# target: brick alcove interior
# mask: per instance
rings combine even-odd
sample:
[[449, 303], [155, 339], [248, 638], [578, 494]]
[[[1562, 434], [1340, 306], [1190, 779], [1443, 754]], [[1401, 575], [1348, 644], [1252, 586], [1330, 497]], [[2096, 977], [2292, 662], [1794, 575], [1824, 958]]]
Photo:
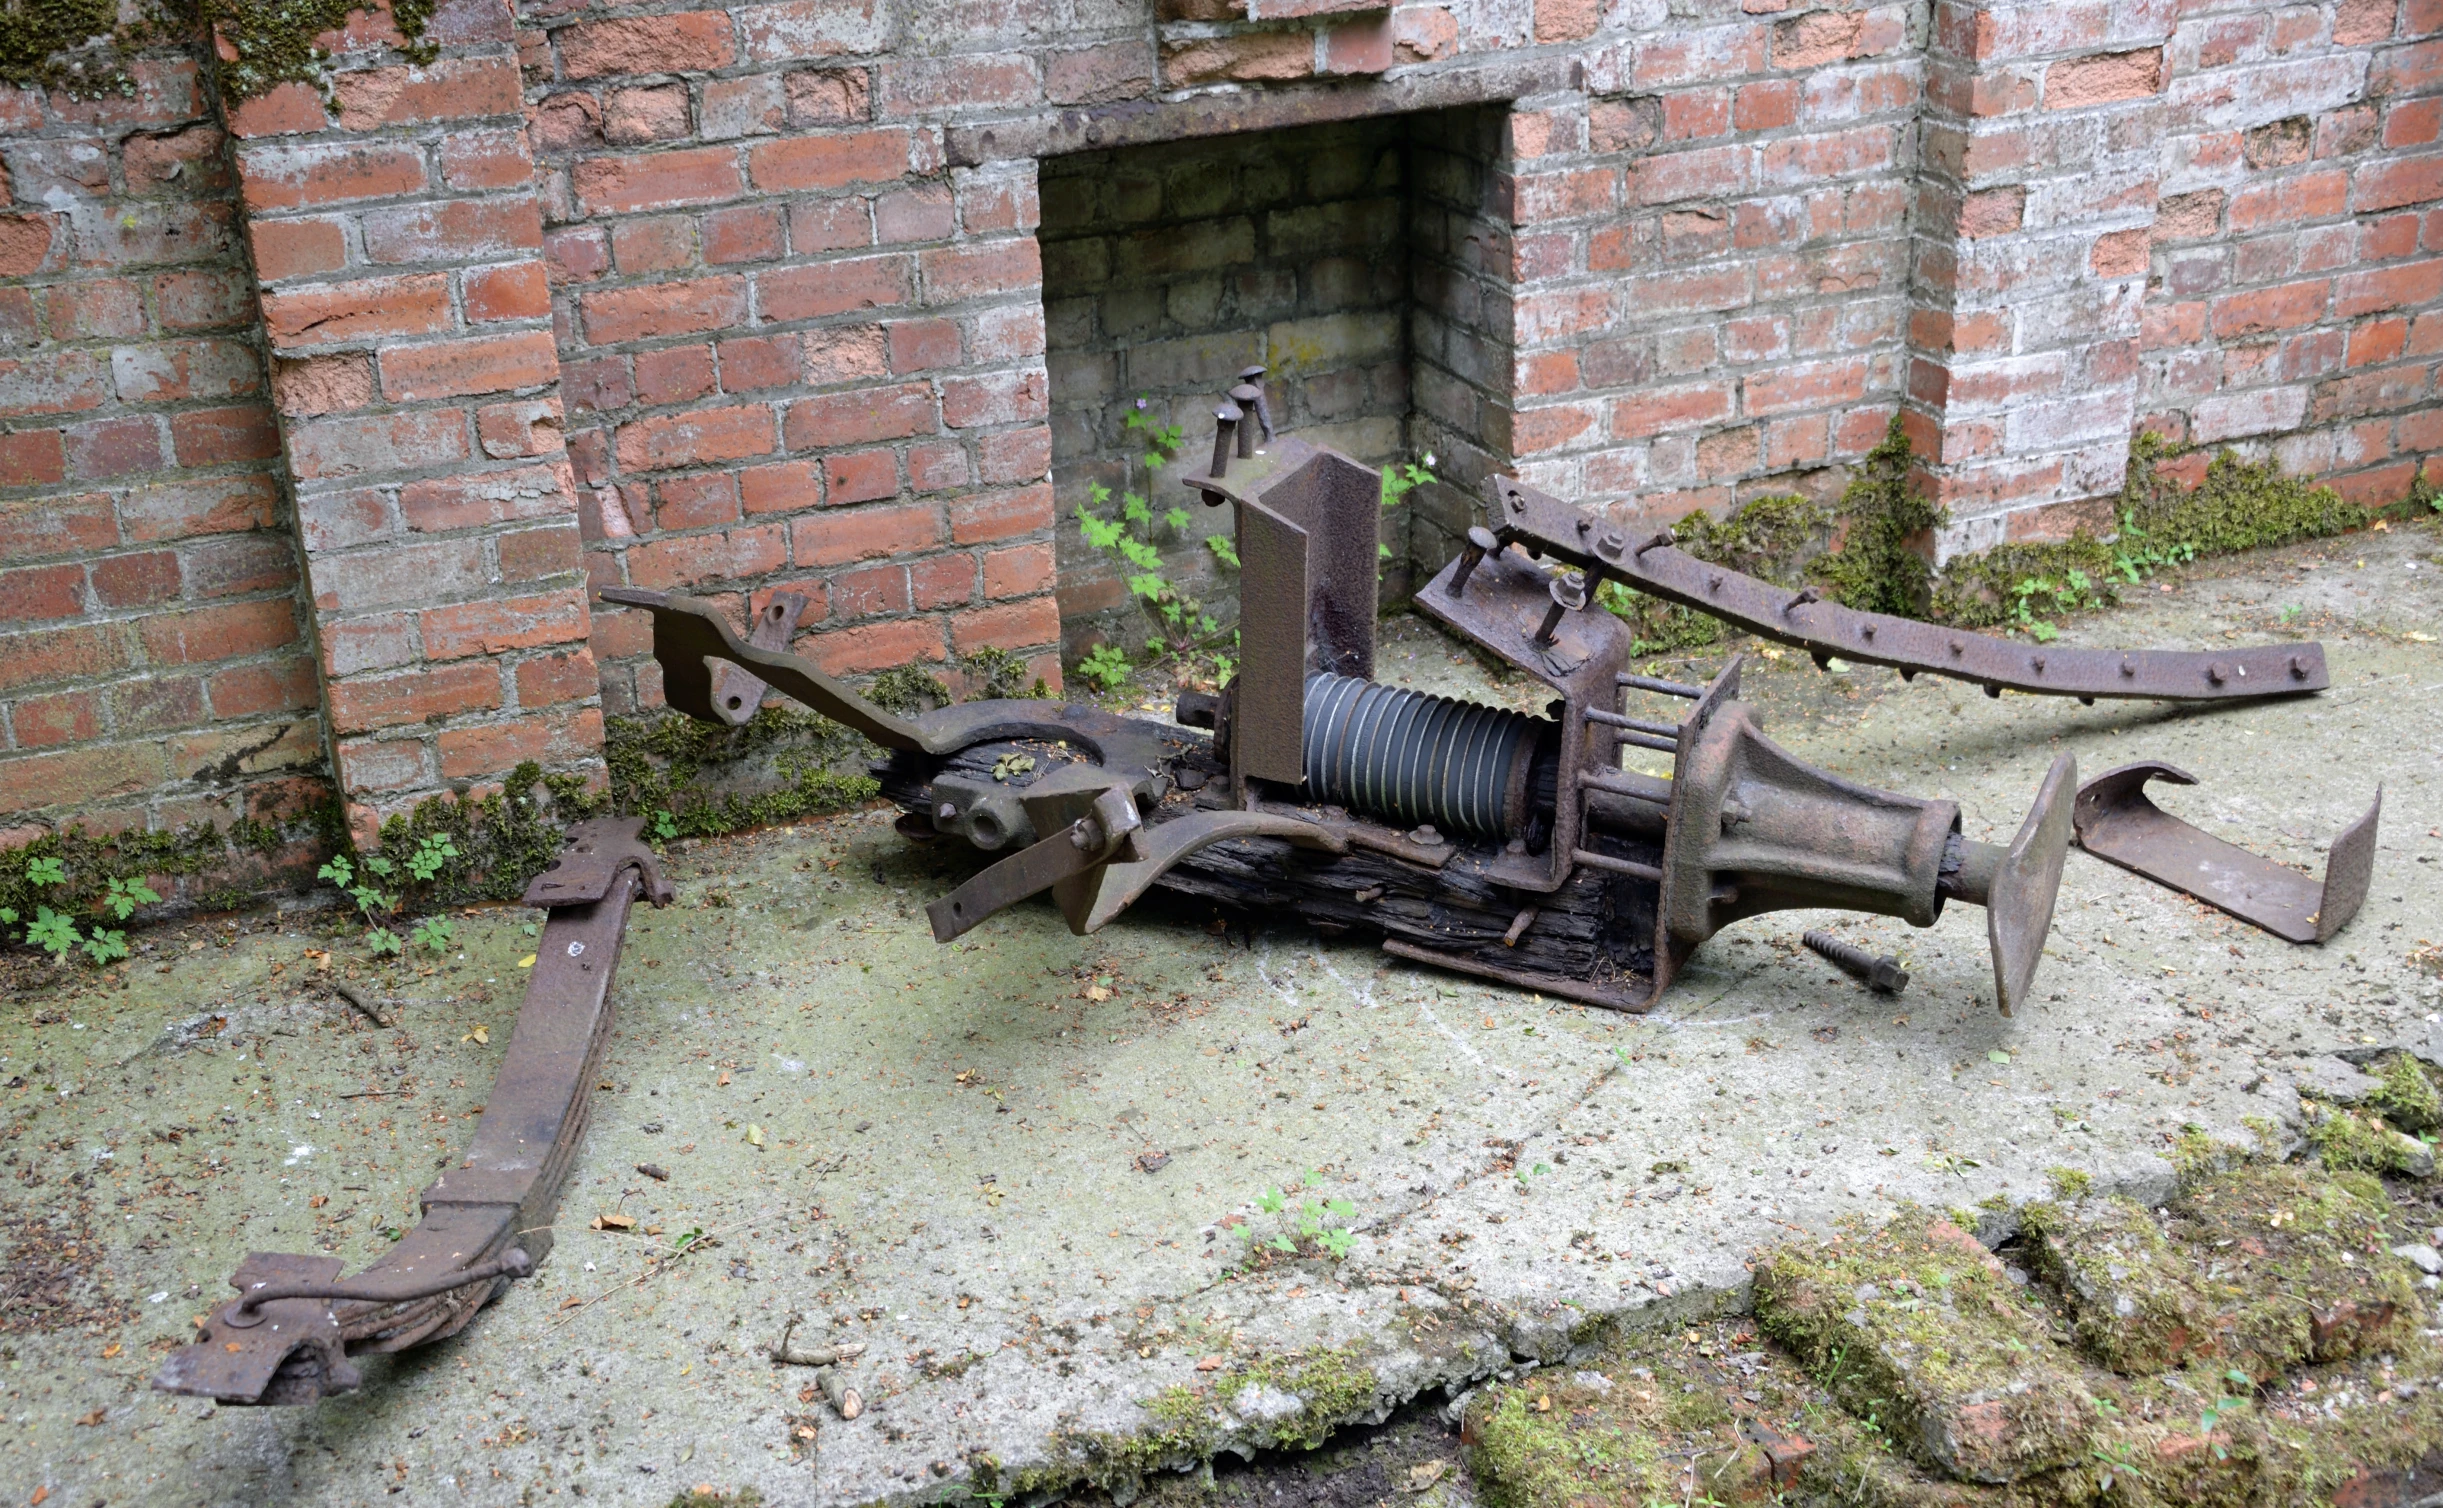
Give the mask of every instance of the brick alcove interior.
[[[1264, 364], [1277, 425], [1377, 464], [1433, 453], [1442, 475], [1470, 484], [1501, 463], [1510, 370], [1507, 290], [1492, 270], [1504, 264], [1509, 232], [1489, 200], [1505, 107], [1493, 104], [1050, 157], [1039, 165], [1059, 586], [1066, 653], [1112, 638], [1133, 655], [1144, 635], [1119, 569], [1083, 541], [1075, 511], [1104, 486], [1106, 515], [1132, 490], [1163, 510], [1186, 506], [1190, 523], [1158, 532], [1166, 575], [1191, 594], [1234, 612], [1235, 582], [1203, 540], [1231, 532], [1228, 511], [1201, 508], [1179, 479], [1209, 463], [1213, 406], [1248, 364]], [[1412, 559], [1439, 560], [1439, 537], [1411, 540], [1427, 508], [1386, 514], [1387, 588], [1402, 588]], [[1142, 398], [1146, 413], [1186, 432], [1175, 462], [1153, 474], [1125, 420]]]

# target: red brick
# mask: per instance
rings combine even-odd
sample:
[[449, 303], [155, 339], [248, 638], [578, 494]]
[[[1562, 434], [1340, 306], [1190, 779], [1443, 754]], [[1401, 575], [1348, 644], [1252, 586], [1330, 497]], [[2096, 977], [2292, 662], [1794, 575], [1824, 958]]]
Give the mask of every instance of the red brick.
[[174, 413], [170, 419], [171, 441], [178, 464], [185, 466], [207, 466], [231, 461], [270, 459], [280, 454], [279, 434], [272, 412], [267, 406], [251, 405]]
[[630, 580], [637, 586], [653, 589], [690, 588], [714, 581], [759, 577], [780, 569], [789, 563], [789, 534], [785, 524], [775, 522], [727, 531], [667, 537], [633, 547], [626, 553]]
[[154, 308], [163, 329], [195, 330], [253, 325], [257, 310], [252, 280], [230, 270], [170, 272], [153, 278]]
[[467, 319], [474, 324], [543, 318], [550, 314], [550, 293], [543, 263], [536, 259], [506, 265], [472, 269], [463, 274], [464, 305]]
[[0, 487], [15, 487], [58, 483], [66, 477], [66, 457], [62, 433], [56, 429], [0, 433]]
[[633, 361], [637, 401], [650, 406], [667, 406], [691, 401], [712, 393], [716, 387], [711, 346], [689, 345], [639, 353]]
[[899, 491], [897, 463], [894, 453], [886, 449], [865, 451], [827, 457], [824, 463], [824, 501], [833, 506], [892, 497]]
[[32, 622], [80, 617], [84, 611], [85, 568], [79, 564], [69, 563], [0, 571], [0, 622]]
[[418, 618], [426, 656], [437, 662], [584, 640], [589, 629], [585, 600], [579, 593], [563, 591], [544, 595], [474, 602], [427, 610]]
[[907, 302], [910, 296], [910, 263], [905, 255], [885, 255], [841, 260], [757, 274], [758, 303], [761, 316], [768, 321], [791, 321], [824, 317], [858, 309], [892, 306]]
[[1646, 439], [1656, 434], [1706, 424], [1728, 418], [1732, 410], [1731, 388], [1721, 383], [1704, 383], [1672, 388], [1650, 389], [1613, 400], [1608, 430], [1615, 439]]
[[747, 292], [743, 278], [725, 276], [688, 281], [651, 284], [583, 294], [578, 301], [589, 342], [600, 345], [729, 328], [746, 322]]
[[1060, 637], [1059, 611], [1054, 597], [1046, 595], [958, 614], [951, 623], [951, 640], [957, 652], [964, 656], [985, 648], [1015, 649], [1057, 643]]
[[167, 550], [140, 554], [111, 556], [92, 562], [91, 581], [95, 597], [106, 609], [156, 604], [176, 598], [181, 590], [181, 574], [177, 555]]
[[385, 348], [378, 357], [385, 397], [391, 402], [406, 403], [532, 388], [553, 382], [559, 373], [556, 349], [549, 331], [529, 331], [495, 337], [455, 339], [426, 345]]
[[918, 561], [907, 569], [911, 605], [918, 611], [929, 611], [970, 603], [974, 597], [978, 575], [976, 561], [967, 554], [949, 554]]
[[904, 128], [890, 127], [826, 135], [812, 135], [757, 145], [748, 152], [749, 173], [756, 187], [770, 193], [839, 188], [855, 183], [888, 182], [909, 172], [910, 137]]
[[149, 615], [142, 620], [137, 631], [148, 658], [156, 665], [196, 664], [263, 654], [299, 642], [293, 601], [284, 598]]
[[64, 432], [71, 473], [80, 480], [99, 481], [160, 469], [166, 462], [160, 425], [152, 416], [133, 415], [87, 422]]
[[[1039, 425], [978, 438], [975, 443], [979, 481], [993, 485], [1038, 482], [1048, 475], [1051, 458], [1050, 428]], [[940, 469], [945, 479], [937, 484], [928, 480], [918, 485], [957, 485], [966, 481], [963, 460], [954, 467], [945, 463]], [[916, 457], [911, 453], [910, 467], [912, 479], [918, 472]]]
[[813, 639], [812, 651], [817, 664], [826, 674], [843, 675], [882, 670], [921, 661], [940, 663], [947, 659], [940, 620], [930, 617], [878, 621], [822, 634]]
[[603, 131], [607, 141], [617, 144], [639, 144], [687, 137], [693, 130], [690, 98], [686, 85], [676, 83], [615, 90], [608, 95], [603, 112]]
[[1285, 81], [1308, 77], [1313, 71], [1313, 33], [1305, 29], [1282, 32], [1261, 32], [1219, 36], [1164, 45], [1160, 64], [1164, 81], [1175, 87], [1227, 80], [1248, 82]]
[[794, 451], [871, 443], [935, 432], [932, 393], [926, 384], [914, 383], [888, 387], [878, 387], [811, 397], [791, 403], [784, 413], [783, 432], [787, 448]]
[[73, 691], [19, 700], [11, 710], [19, 748], [36, 749], [84, 741], [100, 736], [103, 726], [103, 700], [96, 691]]
[[877, 234], [882, 244], [893, 244], [945, 240], [955, 236], [958, 226], [951, 191], [944, 185], [927, 183], [877, 196], [874, 209]]
[[1864, 397], [1868, 365], [1862, 358], [1795, 365], [1751, 374], [1742, 380], [1746, 413], [1756, 416], [1857, 401]]
[[87, 553], [113, 547], [120, 541], [109, 495], [95, 493], [75, 496], [41, 498], [0, 509], [0, 560], [24, 563], [45, 556]]
[[230, 597], [270, 590], [294, 590], [300, 580], [292, 541], [280, 534], [263, 532], [224, 536], [198, 541], [186, 550], [183, 559], [187, 596], [198, 599]]
[[1797, 122], [1803, 91], [1798, 80], [1780, 79], [1747, 84], [1737, 90], [1733, 120], [1739, 131], [1762, 131], [1783, 129]]
[[[1324, 28], [1324, 58], [1321, 72], [1326, 75], [1345, 76], [1379, 75], [1388, 71], [1397, 60], [1393, 27], [1390, 16], [1379, 15], [1342, 22]], [[1584, 0], [1540, 0], [1538, 9], [1539, 21], [1546, 8], [1568, 7], [1591, 16], [1593, 7]]]
[[775, 260], [784, 254], [783, 217], [780, 206], [758, 204], [707, 213], [702, 222], [702, 257], [709, 266]]
[[[965, 448], [953, 441], [910, 445], [906, 448], [910, 489], [920, 492], [938, 491], [967, 485], [971, 478]], [[1037, 428], [982, 438], [978, 449], [1043, 434], [1048, 468], [1048, 431]], [[997, 481], [1029, 481], [1039, 479], [1045, 472], [1040, 468], [1024, 475], [1003, 476]]]
[[367, 131], [386, 126], [515, 114], [521, 110], [520, 81], [516, 61], [505, 56], [444, 58], [422, 66], [361, 69], [338, 73], [333, 80], [333, 92], [339, 105], [338, 124], [347, 131]]
[[156, 741], [133, 744], [106, 744], [49, 754], [0, 761], [0, 810], [28, 814], [54, 807], [76, 807], [151, 790], [165, 779], [164, 752]]
[[2335, 283], [2331, 313], [2337, 318], [2353, 318], [2376, 311], [2429, 303], [2443, 296], [2443, 259], [2429, 259], [2397, 266], [2343, 275]]
[[284, 221], [253, 221], [249, 227], [257, 276], [268, 283], [295, 276], [339, 270], [347, 264], [344, 232], [338, 220], [303, 219]]
[[562, 703], [581, 701], [600, 694], [600, 678], [592, 653], [583, 647], [574, 651], [540, 656], [520, 662], [512, 673], [518, 702], [521, 709], [534, 709]]
[[454, 129], [443, 136], [440, 151], [441, 174], [447, 187], [460, 191], [521, 188], [531, 185], [534, 163], [523, 126], [504, 129]]
[[734, 479], [726, 474], [708, 474], [669, 479], [659, 484], [653, 517], [656, 528], [668, 532], [705, 528], [738, 522], [740, 514]]
[[2348, 339], [2346, 365], [2353, 367], [2386, 363], [2396, 359], [2404, 352], [2409, 325], [2407, 319], [2390, 318], [2367, 321], [2353, 330]]
[[2162, 53], [2159, 48], [2097, 55], [2055, 61], [2046, 67], [2044, 78], [2044, 105], [2047, 110], [2077, 108], [2153, 96], [2162, 89]]
[[1032, 294], [1040, 288], [1042, 274], [1039, 248], [1033, 236], [1021, 239], [934, 250], [922, 255], [922, 277], [926, 303], [937, 304], [996, 294]]
[[718, 10], [581, 23], [554, 33], [565, 76], [572, 79], [719, 69], [736, 60], [729, 16]]
[[832, 579], [829, 603], [834, 617], [844, 619], [906, 613], [910, 608], [909, 569], [897, 563], [857, 571], [845, 572]]
[[793, 511], [816, 506], [822, 500], [815, 462], [790, 462], [780, 464], [743, 469], [737, 473], [742, 507], [749, 514]]
[[359, 218], [366, 258], [376, 264], [462, 261], [539, 251], [543, 242], [540, 209], [531, 195], [513, 193], [368, 211]]
[[1054, 523], [1054, 499], [1049, 482], [997, 492], [981, 493], [952, 501], [949, 512], [952, 543], [963, 545], [993, 542], [1049, 530]]
[[231, 133], [242, 138], [284, 134], [316, 133], [328, 128], [331, 122], [319, 92], [307, 84], [292, 81], [278, 85], [263, 94], [240, 103], [230, 114]]
[[912, 503], [893, 506], [829, 510], [796, 518], [791, 527], [791, 556], [799, 567], [820, 567], [907, 554], [933, 547], [941, 542], [941, 511], [933, 504]]
[[1052, 547], [1047, 544], [1028, 544], [986, 553], [983, 563], [982, 584], [987, 599], [1001, 599], [1051, 591], [1056, 584], [1056, 569]]
[[564, 467], [531, 466], [422, 480], [408, 483], [399, 492], [399, 512], [411, 531], [437, 533], [516, 522], [574, 516], [574, 495]]
[[717, 147], [620, 157], [594, 157], [578, 163], [571, 173], [572, 186], [583, 211], [588, 214], [627, 213], [712, 204], [739, 197], [744, 189], [733, 150]]
[[300, 656], [269, 663], [233, 667], [213, 674], [205, 683], [214, 718], [239, 718], [319, 709], [322, 691], [313, 661]]
[[871, 79], [867, 70], [859, 68], [794, 71], [786, 76], [785, 87], [789, 124], [797, 126], [833, 126], [865, 121], [871, 116]]
[[310, 145], [250, 148], [240, 153], [239, 164], [247, 208], [255, 214], [409, 194], [427, 187], [423, 155], [410, 145], [380, 143], [317, 142]]
[[435, 467], [465, 460], [470, 453], [465, 414], [457, 409], [404, 414], [322, 419], [293, 427], [287, 448], [291, 471], [302, 480], [323, 480]]
[[719, 344], [720, 387], [726, 392], [736, 393], [797, 384], [803, 375], [801, 341], [795, 334], [725, 340]]
[[584, 553], [580, 534], [573, 517], [565, 522], [499, 535], [494, 543], [502, 580], [510, 582], [538, 581], [579, 571], [583, 564]]
[[128, 667], [125, 649], [118, 626], [68, 625], [12, 636], [0, 636], [0, 691], [12, 691], [28, 685], [98, 678]]
[[1048, 379], [1043, 369], [995, 374], [978, 377], [954, 377], [942, 379], [942, 411], [945, 424], [952, 429], [996, 426], [1046, 418], [1048, 411]]
[[678, 270], [692, 264], [695, 254], [693, 221], [685, 216], [675, 216], [644, 220], [625, 221], [613, 227], [611, 240], [613, 255], [620, 271], [633, 275]]
[[2229, 294], [2213, 302], [2211, 326], [2217, 336], [2225, 339], [2308, 325], [2322, 317], [2327, 307], [2329, 285], [2322, 281], [2304, 281]]
[[773, 451], [773, 421], [770, 409], [758, 406], [742, 406], [652, 417], [619, 427], [616, 444], [620, 466], [626, 471], [654, 471], [694, 465], [710, 465]]
[[448, 779], [470, 779], [503, 774], [529, 759], [548, 767], [599, 760], [603, 744], [602, 718], [598, 708], [553, 709], [551, 711], [471, 726], [446, 728], [435, 742], [442, 776]]
[[2147, 270], [2151, 246], [2151, 232], [2143, 227], [2110, 233], [2099, 237], [2090, 255], [2090, 268], [2099, 278], [2119, 278], [2141, 275]]
[[2352, 207], [2360, 214], [2443, 200], [2443, 154], [2386, 158], [2360, 167], [2351, 176]]
[[1150, 90], [1153, 78], [1153, 58], [1151, 48], [1143, 40], [1128, 40], [1052, 54], [1045, 68], [1045, 96], [1054, 104], [1102, 103], [1137, 97]]
[[348, 734], [420, 722], [432, 717], [448, 718], [496, 708], [501, 704], [498, 669], [488, 660], [472, 663], [421, 667], [408, 673], [390, 676], [334, 679], [326, 689], [326, 704], [334, 732]]
[[449, 279], [442, 273], [409, 276], [369, 278], [281, 290], [268, 290], [262, 295], [265, 325], [275, 349], [395, 336], [437, 333], [450, 328]]

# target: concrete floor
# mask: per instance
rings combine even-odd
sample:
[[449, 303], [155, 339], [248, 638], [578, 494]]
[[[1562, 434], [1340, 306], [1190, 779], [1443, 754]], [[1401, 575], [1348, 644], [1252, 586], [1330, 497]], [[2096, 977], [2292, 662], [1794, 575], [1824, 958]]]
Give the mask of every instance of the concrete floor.
[[[1793, 750], [1857, 780], [1962, 802], [1970, 836], [2006, 841], [2055, 752], [2073, 752], [2083, 777], [2140, 756], [2171, 759], [2203, 782], [2161, 802], [2207, 829], [2306, 867], [2384, 785], [2383, 833], [2366, 909], [2329, 947], [2295, 948], [2075, 852], [2032, 1005], [2011, 1021], [1994, 1011], [1980, 912], [1958, 906], [1933, 929], [1811, 912], [1755, 919], [1709, 944], [1655, 1015], [1625, 1018], [1421, 970], [1279, 918], [1246, 936], [1185, 905], [1150, 904], [1081, 940], [1039, 904], [937, 948], [920, 909], [952, 873], [865, 812], [672, 854], [679, 905], [637, 915], [617, 996], [622, 1024], [545, 1266], [449, 1343], [365, 1365], [366, 1388], [307, 1410], [225, 1410], [148, 1391], [152, 1369], [251, 1249], [376, 1254], [468, 1132], [518, 1008], [531, 913], [506, 907], [460, 919], [462, 950], [403, 979], [404, 1025], [379, 1033], [311, 987], [321, 917], [260, 917], [155, 931], [130, 964], [24, 990], [0, 1022], [0, 1211], [16, 1293], [0, 1336], [6, 1490], [57, 1504], [661, 1503], [696, 1483], [793, 1504], [968, 1501], [986, 1455], [1010, 1478], [1126, 1477], [1132, 1441], [1191, 1422], [1203, 1442], [1247, 1446], [1470, 1381], [1522, 1354], [1558, 1359], [1597, 1322], [1648, 1323], [1742, 1301], [1753, 1248], [1909, 1199], [1977, 1211], [1990, 1239], [2065, 1166], [2133, 1191], [2166, 1186], [2168, 1142], [2188, 1126], [2234, 1142], [2294, 1118], [2297, 1056], [2396, 1041], [2436, 1051], [2443, 983], [2406, 960], [2443, 920], [2443, 551], [2433, 531], [2400, 529], [2263, 556], [2078, 625], [2073, 642], [2201, 647], [2305, 631], [2325, 639], [2334, 686], [2318, 698], [2209, 712], [2012, 697], [1869, 670], [1818, 676], [1799, 655], [1755, 662], [1747, 694]], [[873, 1405], [846, 1423], [759, 1353], [795, 1312], [800, 1335], [865, 1342], [853, 1376]], [[1313, 1180], [1308, 1197], [1350, 1201], [1348, 1257], [1249, 1261], [1251, 1241], [1293, 1229], [1257, 1198]], [[1381, 678], [1528, 703], [1421, 625], [1390, 631]], [[1802, 928], [1822, 925], [1905, 958], [1915, 982], [1897, 1001], [1869, 996], [1795, 946]], [[698, 1228], [718, 1240], [646, 1277], [647, 1252]], [[589, 1229], [597, 1213], [635, 1215], [638, 1233]]]

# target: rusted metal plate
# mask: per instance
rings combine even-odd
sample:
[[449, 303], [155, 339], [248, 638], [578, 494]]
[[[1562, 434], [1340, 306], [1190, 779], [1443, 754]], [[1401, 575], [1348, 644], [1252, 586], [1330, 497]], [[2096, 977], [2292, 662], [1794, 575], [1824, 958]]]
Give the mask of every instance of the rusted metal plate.
[[2074, 821], [2079, 845], [2107, 861], [2192, 896], [2293, 943], [2322, 943], [2337, 933], [2360, 909], [2370, 883], [2382, 797], [2380, 786], [2368, 811], [2333, 841], [2321, 880], [2238, 848], [2158, 809], [2143, 790], [2150, 780], [2188, 786], [2198, 783], [2189, 773], [2162, 761], [2140, 761], [2105, 772], [2077, 792]]
[[[763, 680], [741, 665], [725, 661], [712, 667], [709, 699], [715, 717], [733, 726], [743, 726], [755, 716], [766, 688]], [[775, 593], [756, 617], [747, 640], [750, 647], [771, 652], [786, 651], [808, 599], [796, 593]]]
[[335, 1258], [254, 1254], [232, 1282], [244, 1293], [261, 1288], [311, 1291], [323, 1297], [276, 1298], [259, 1306], [260, 1323], [225, 1308], [191, 1344], [167, 1358], [154, 1386], [235, 1403], [303, 1404], [358, 1385], [346, 1352], [397, 1350], [454, 1334], [509, 1280], [549, 1254], [559, 1189], [582, 1134], [613, 1019], [609, 999], [631, 903], [640, 889], [665, 904], [670, 897], [631, 817], [577, 824], [557, 874], [572, 898], [552, 900], [524, 1000], [506, 1052], [465, 1156], [423, 1193], [423, 1219], [370, 1268], [343, 1281]]
[[2206, 652], [2074, 649], [2055, 644], [2033, 646], [1905, 618], [1859, 612], [1819, 599], [1812, 590], [1791, 591], [1678, 551], [1664, 534], [1643, 539], [1511, 478], [1495, 477], [1488, 485], [1496, 536], [1619, 578], [1630, 586], [1736, 624], [1746, 630], [1812, 653], [2038, 694], [2104, 698], [2210, 701], [2252, 700], [2324, 690], [2329, 681], [2321, 645], [2314, 642]]
[[613, 586], [598, 593], [603, 601], [646, 609], [654, 618], [656, 659], [663, 671], [665, 699], [672, 708], [705, 721], [726, 722], [714, 697], [714, 672], [721, 662], [733, 662], [767, 684], [820, 713], [853, 728], [887, 748], [914, 749], [923, 745], [910, 722], [877, 708], [795, 655], [752, 647], [740, 639], [723, 616], [709, 604], [686, 596]]
[[1246, 779], [1261, 779], [1295, 789], [1303, 782], [1302, 712], [1308, 645], [1309, 556], [1306, 530], [1258, 504], [1242, 504], [1238, 511], [1238, 548], [1241, 559], [1240, 663], [1232, 692], [1230, 752], [1234, 785], [1243, 791]]
[[1989, 949], [2001, 1014], [2012, 1016], [2031, 988], [2049, 931], [2073, 826], [2073, 793], [2076, 789], [2075, 759], [2065, 752], [2054, 759], [2031, 807], [1998, 868], [1985, 904]]

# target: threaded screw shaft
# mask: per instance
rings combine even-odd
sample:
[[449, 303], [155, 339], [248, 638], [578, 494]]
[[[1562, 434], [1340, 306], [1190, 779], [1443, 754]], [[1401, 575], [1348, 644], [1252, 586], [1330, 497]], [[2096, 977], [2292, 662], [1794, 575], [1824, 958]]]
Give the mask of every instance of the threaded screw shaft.
[[1802, 934], [1803, 945], [1879, 994], [1896, 994], [1906, 988], [1910, 978], [1895, 956], [1878, 956], [1821, 931], [1809, 930]]

